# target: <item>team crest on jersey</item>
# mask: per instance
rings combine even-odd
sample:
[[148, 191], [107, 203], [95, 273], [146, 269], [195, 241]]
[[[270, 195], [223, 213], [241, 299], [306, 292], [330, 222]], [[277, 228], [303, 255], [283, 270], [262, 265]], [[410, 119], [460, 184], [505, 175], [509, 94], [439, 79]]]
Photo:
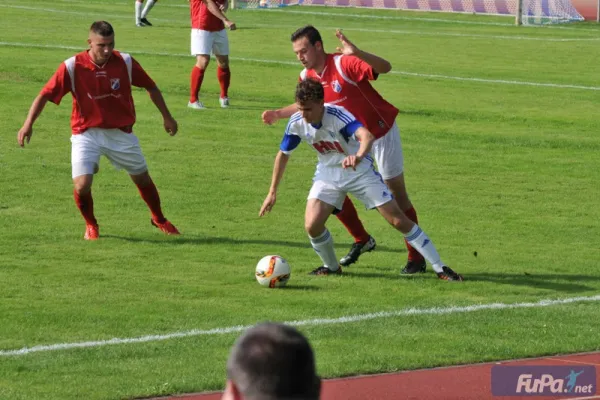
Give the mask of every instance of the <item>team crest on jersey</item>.
[[339, 93], [341, 92], [342, 88], [338, 80], [335, 80], [331, 82], [332, 90], [333, 88], [334, 92]]
[[110, 79], [111, 87], [112, 90], [118, 90], [120, 87], [120, 79], [118, 78], [112, 78], [114, 79]]

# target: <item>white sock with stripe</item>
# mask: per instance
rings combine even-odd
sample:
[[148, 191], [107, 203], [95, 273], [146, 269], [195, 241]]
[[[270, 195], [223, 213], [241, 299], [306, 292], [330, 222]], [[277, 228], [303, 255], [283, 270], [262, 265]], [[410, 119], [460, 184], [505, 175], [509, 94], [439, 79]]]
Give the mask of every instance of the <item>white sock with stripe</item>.
[[135, 12], [136, 24], [141, 22], [141, 16], [143, 3], [141, 2], [136, 1], [135, 4]]
[[155, 0], [147, 0], [146, 3], [146, 5], [143, 10], [141, 16], [142, 18], [146, 18], [147, 15], [154, 5], [155, 4]]
[[408, 234], [403, 235], [410, 244], [413, 247], [430, 263], [435, 272], [443, 272], [442, 267], [446, 264], [443, 264], [439, 255], [433, 243], [425, 232], [416, 224], [415, 224]]
[[323, 265], [332, 271], [337, 271], [339, 268], [339, 263], [335, 253], [333, 239], [329, 231], [327, 229], [320, 235], [314, 238], [309, 236], [312, 247], [323, 262]]

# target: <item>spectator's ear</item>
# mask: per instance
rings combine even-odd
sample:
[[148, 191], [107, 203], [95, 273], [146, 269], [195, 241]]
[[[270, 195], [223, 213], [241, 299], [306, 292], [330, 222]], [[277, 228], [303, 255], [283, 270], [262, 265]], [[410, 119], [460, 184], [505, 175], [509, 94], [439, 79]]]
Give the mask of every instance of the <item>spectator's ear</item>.
[[229, 380], [227, 380], [226, 386], [221, 400], [243, 400], [243, 398], [239, 390], [233, 381]]

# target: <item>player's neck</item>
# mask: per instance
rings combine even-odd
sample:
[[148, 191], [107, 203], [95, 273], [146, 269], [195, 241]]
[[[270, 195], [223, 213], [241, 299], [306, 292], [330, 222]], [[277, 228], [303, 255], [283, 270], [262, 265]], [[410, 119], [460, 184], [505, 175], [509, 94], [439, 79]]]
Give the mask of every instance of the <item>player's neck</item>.
[[323, 73], [326, 67], [327, 54], [323, 54], [323, 57], [319, 61], [315, 67], [314, 70], [319, 76]]
[[92, 53], [91, 50], [88, 50], [87, 52], [90, 60], [95, 66], [99, 68], [103, 68], [108, 62], [112, 56], [112, 54], [105, 60], [97, 60]]

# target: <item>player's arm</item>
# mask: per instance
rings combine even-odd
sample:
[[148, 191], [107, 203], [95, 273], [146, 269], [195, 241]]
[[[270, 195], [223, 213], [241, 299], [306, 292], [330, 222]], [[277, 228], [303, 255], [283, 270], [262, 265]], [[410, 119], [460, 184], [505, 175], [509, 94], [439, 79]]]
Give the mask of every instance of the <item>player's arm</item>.
[[165, 130], [168, 133], [172, 136], [176, 134], [178, 129], [178, 125], [174, 118], [171, 115], [161, 92], [158, 88], [156, 84], [136, 60], [132, 58], [132, 85], [138, 87], [146, 89], [152, 101], [163, 116], [163, 122]]
[[294, 102], [293, 104], [287, 106], [276, 110], [267, 110], [262, 113], [262, 119], [264, 123], [270, 125], [276, 122], [281, 119], [291, 117], [297, 110], [297, 106]]
[[208, 9], [210, 13], [221, 20], [225, 25], [225, 26], [231, 30], [235, 30], [236, 26], [234, 22], [229, 20], [225, 15], [218, 5], [216, 4], [214, 0], [201, 0], [204, 2]]
[[337, 47], [338, 51], [346, 55], [352, 55], [365, 62], [378, 74], [384, 74], [390, 72], [392, 67], [390, 62], [376, 55], [361, 50], [355, 45], [338, 29], [336, 32], [336, 37], [340, 40], [342, 47]]
[[372, 133], [362, 126], [357, 128], [354, 134], [360, 142], [360, 147], [355, 155], [350, 155], [345, 158], [342, 163], [342, 168], [351, 168], [355, 169], [358, 164], [369, 154], [372, 148], [375, 138]]
[[270, 212], [275, 204], [276, 200], [276, 196], [279, 185], [282, 179], [289, 159], [289, 155], [280, 150], [275, 158], [273, 170], [271, 183], [268, 195], [265, 199], [259, 212], [259, 217], [263, 216], [268, 212]]
[[50, 100], [42, 94], [39, 94], [34, 100], [31, 106], [26, 119], [21, 129], [19, 130], [17, 139], [20, 146], [24, 148], [25, 140], [29, 144], [33, 131], [33, 125], [39, 116], [42, 112], [46, 104]]
[[178, 129], [178, 125], [176, 121], [172, 116], [168, 108], [160, 90], [156, 86], [147, 90], [152, 101], [161, 113], [163, 117], [164, 127], [166, 132], [173, 136], [177, 133]]

